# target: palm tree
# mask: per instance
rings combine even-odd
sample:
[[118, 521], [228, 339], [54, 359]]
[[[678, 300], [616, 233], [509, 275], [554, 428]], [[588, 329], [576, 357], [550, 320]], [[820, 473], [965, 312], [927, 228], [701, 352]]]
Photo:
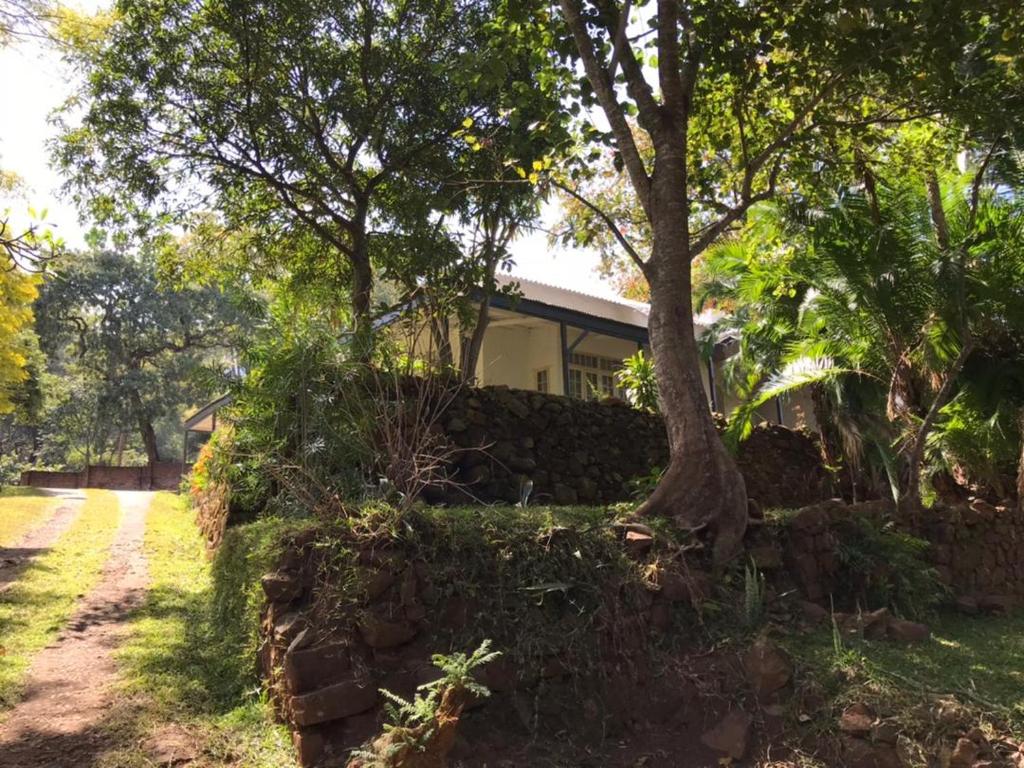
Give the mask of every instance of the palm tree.
[[858, 462], [867, 446], [884, 467], [898, 496], [912, 512], [921, 508], [920, 480], [927, 447], [941, 449], [943, 440], [928, 439], [947, 418], [949, 405], [969, 391], [966, 375], [978, 369], [968, 361], [983, 354], [993, 338], [1012, 338], [1024, 328], [1024, 206], [1008, 189], [986, 181], [984, 164], [973, 176], [945, 173], [907, 174], [839, 192], [826, 206], [799, 201], [757, 211], [742, 234], [710, 252], [698, 276], [698, 302], [713, 300], [733, 309], [725, 322], [740, 339], [740, 350], [733, 363], [732, 381], [745, 400], [730, 417], [729, 435], [735, 443], [749, 433], [751, 414], [768, 400], [802, 387], [813, 386], [826, 445], [838, 447], [852, 465]]

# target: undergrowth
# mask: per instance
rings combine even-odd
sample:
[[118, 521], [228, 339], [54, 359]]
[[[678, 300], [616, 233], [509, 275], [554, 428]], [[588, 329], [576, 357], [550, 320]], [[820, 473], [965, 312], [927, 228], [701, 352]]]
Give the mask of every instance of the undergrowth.
[[[354, 554], [357, 549], [397, 550], [405, 560], [421, 562], [428, 570], [435, 613], [462, 615], [454, 629], [439, 621], [438, 636], [449, 651], [478, 645], [490, 637], [518, 669], [552, 654], [569, 660], [578, 671], [600, 668], [602, 650], [634, 650], [650, 638], [643, 620], [649, 603], [643, 566], [629, 559], [616, 524], [616, 510], [605, 507], [419, 507], [403, 515], [387, 505], [374, 502], [350, 517], [319, 529], [317, 545], [327, 556], [330, 572], [319, 577], [320, 585], [331, 585], [319, 598], [333, 605], [358, 597], [359, 568]], [[659, 547], [674, 544], [668, 533], [657, 532]]]
[[119, 523], [120, 511], [116, 496], [110, 491], [88, 490], [80, 514], [72, 525], [51, 548], [30, 561], [11, 588], [0, 594], [0, 711], [13, 705], [19, 698], [24, 676], [32, 657], [49, 643], [69, 620], [81, 596], [89, 592], [97, 582]]
[[273, 722], [268, 702], [260, 687], [255, 666], [255, 647], [260, 604], [259, 577], [272, 566], [286, 532], [295, 528], [296, 522], [269, 519], [229, 529], [212, 563], [206, 559], [204, 543], [183, 500], [167, 493], [157, 494], [149, 513], [145, 543], [151, 583], [145, 604], [131, 617], [129, 636], [118, 656], [124, 689], [131, 703], [110, 726], [122, 734], [116, 741], [126, 746], [105, 756], [103, 768], [132, 768], [151, 765], [141, 743], [159, 733], [164, 723], [173, 722], [189, 731], [210, 757], [254, 768], [279, 768], [294, 762], [287, 732]]

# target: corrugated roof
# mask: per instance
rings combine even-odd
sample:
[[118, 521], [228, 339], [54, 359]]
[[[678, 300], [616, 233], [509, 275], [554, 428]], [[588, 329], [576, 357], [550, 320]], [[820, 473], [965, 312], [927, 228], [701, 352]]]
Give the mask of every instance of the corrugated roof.
[[646, 329], [648, 323], [649, 305], [620, 298], [611, 298], [595, 296], [584, 292], [510, 274], [499, 274], [495, 278], [500, 285], [518, 284], [523, 298], [553, 306], [571, 309], [590, 315], [620, 322]]

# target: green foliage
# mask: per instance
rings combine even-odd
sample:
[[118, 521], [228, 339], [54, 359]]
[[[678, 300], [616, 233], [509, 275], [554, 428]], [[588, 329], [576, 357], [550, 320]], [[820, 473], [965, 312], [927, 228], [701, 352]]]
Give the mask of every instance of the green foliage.
[[744, 568], [744, 586], [743, 623], [749, 629], [755, 628], [764, 622], [766, 607], [766, 581], [753, 562]]
[[837, 533], [839, 569], [836, 578], [841, 590], [837, 598], [865, 610], [887, 606], [898, 615], [917, 618], [930, 614], [946, 595], [937, 573], [927, 562], [928, 542], [896, 529], [891, 522], [878, 522], [859, 515], [844, 521]]
[[155, 461], [168, 453], [180, 454], [180, 414], [187, 405], [204, 400], [211, 393], [197, 375], [204, 365], [226, 369], [243, 316], [225, 293], [211, 288], [171, 289], [158, 283], [154, 259], [146, 249], [136, 253], [96, 249], [81, 253], [61, 265], [55, 278], [46, 284], [36, 305], [36, 325], [42, 348], [48, 357], [47, 374], [43, 376], [46, 404], [42, 427], [52, 437], [45, 450], [51, 464], [106, 460], [124, 463], [132, 458], [132, 448], [144, 459]]
[[[874, 464], [899, 488], [902, 483], [901, 451], [915, 440], [944, 380], [952, 376], [952, 404], [940, 402], [931, 445], [933, 466], [952, 466], [961, 460], [971, 476], [995, 481], [993, 468], [1006, 465], [1007, 447], [981, 438], [970, 450], [968, 431], [981, 435], [984, 423], [998, 424], [1012, 440], [1018, 431], [1012, 424], [1022, 357], [1016, 341], [1024, 325], [1017, 296], [1024, 274], [1024, 256], [1018, 235], [1024, 220], [1018, 196], [998, 194], [995, 180], [950, 171], [937, 177], [946, 227], [941, 237], [933, 219], [934, 201], [927, 172], [918, 165], [921, 139], [908, 127], [890, 147], [898, 171], [869, 164], [862, 189], [841, 188], [834, 196], [808, 197], [752, 213], [742, 235], [715, 246], [698, 269], [698, 301], [715, 303], [729, 310], [714, 333], [739, 337], [739, 354], [729, 362], [729, 382], [744, 399], [731, 418], [727, 434], [734, 444], [749, 433], [751, 413], [773, 397], [803, 388], [813, 390], [829, 451], [856, 468]], [[969, 354], [960, 371], [959, 353], [966, 347]]]
[[617, 384], [626, 390], [627, 396], [634, 407], [653, 412], [657, 411], [659, 406], [657, 382], [653, 362], [650, 357], [645, 356], [642, 350], [638, 350], [635, 354], [623, 360], [623, 367], [615, 373]]
[[[432, 657], [432, 664], [442, 672], [442, 677], [418, 687], [417, 693], [411, 702], [385, 689], [380, 690], [385, 699], [385, 712], [390, 722], [384, 725], [385, 732], [392, 732], [398, 729], [406, 730], [426, 726], [417, 732], [418, 742], [412, 745], [414, 749], [431, 738], [435, 731], [438, 708], [445, 693], [451, 689], [459, 694], [482, 698], [490, 697], [490, 691], [473, 678], [474, 671], [500, 657], [502, 653], [490, 650], [490, 641], [485, 639], [471, 655], [460, 652], [448, 655], [435, 653]], [[371, 752], [355, 752], [357, 756], [371, 759], [379, 757]]]

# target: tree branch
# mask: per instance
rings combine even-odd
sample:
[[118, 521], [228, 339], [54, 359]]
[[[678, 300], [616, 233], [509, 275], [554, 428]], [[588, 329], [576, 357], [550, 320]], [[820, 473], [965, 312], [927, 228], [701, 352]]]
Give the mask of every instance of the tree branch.
[[[622, 107], [616, 95], [613, 83], [608, 77], [608, 73], [599, 62], [593, 40], [582, 17], [579, 0], [559, 0], [567, 24], [572, 34], [581, 58], [585, 73], [612, 129], [620, 154], [645, 213], [650, 217], [650, 179]], [[629, 46], [622, 62], [628, 78], [626, 62], [631, 59], [636, 62]]]

